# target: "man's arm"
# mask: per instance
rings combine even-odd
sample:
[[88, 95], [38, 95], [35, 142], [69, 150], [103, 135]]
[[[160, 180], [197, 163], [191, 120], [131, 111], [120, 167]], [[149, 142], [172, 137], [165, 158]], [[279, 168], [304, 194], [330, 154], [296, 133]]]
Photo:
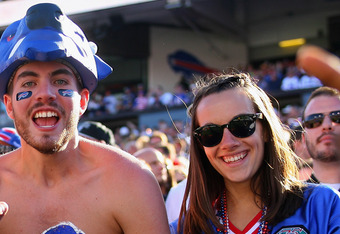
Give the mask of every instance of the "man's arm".
[[122, 208], [123, 212], [119, 216], [119, 223], [125, 234], [134, 233], [140, 233], [157, 234], [162, 233], [166, 234], [170, 233], [166, 212], [164, 200], [157, 181], [151, 172], [145, 169], [145, 170], [130, 171], [129, 180], [126, 185], [125, 192], [124, 203]]
[[300, 47], [296, 55], [296, 61], [298, 66], [305, 70], [307, 74], [312, 75], [320, 79], [323, 84], [340, 90], [340, 59], [336, 56], [321, 48], [316, 46], [310, 45], [307, 45]]

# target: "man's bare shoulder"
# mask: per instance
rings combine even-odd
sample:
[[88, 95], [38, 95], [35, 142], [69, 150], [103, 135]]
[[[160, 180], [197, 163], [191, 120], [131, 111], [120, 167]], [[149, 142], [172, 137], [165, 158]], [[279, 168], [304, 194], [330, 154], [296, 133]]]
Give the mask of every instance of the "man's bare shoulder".
[[[98, 161], [98, 170], [101, 171], [100, 182], [100, 189], [105, 188], [105, 193], [101, 195], [106, 206], [110, 206], [114, 207], [112, 216], [117, 220], [124, 232], [128, 233], [132, 233], [140, 231], [144, 233], [159, 233], [159, 229], [163, 233], [168, 233], [168, 227], [164, 202], [158, 183], [151, 171], [149, 170], [132, 155], [120, 149], [98, 143], [94, 143], [90, 142], [90, 145], [85, 145], [88, 149], [88, 153], [92, 153], [96, 152], [95, 156]], [[131, 225], [131, 217], [135, 218], [134, 225]]]
[[10, 152], [9, 152], [0, 156], [0, 174], [6, 172], [6, 171], [8, 172], [12, 171], [15, 164], [18, 160], [17, 154], [18, 156], [18, 150]]
[[92, 158], [91, 160], [95, 161], [98, 166], [103, 168], [106, 172], [108, 176], [124, 176], [126, 179], [135, 177], [145, 176], [149, 177], [151, 174], [143, 165], [141, 162], [132, 155], [120, 149], [119, 147], [111, 146], [100, 143], [84, 140], [86, 141], [81, 141], [80, 146], [81, 151], [85, 153], [86, 157]]

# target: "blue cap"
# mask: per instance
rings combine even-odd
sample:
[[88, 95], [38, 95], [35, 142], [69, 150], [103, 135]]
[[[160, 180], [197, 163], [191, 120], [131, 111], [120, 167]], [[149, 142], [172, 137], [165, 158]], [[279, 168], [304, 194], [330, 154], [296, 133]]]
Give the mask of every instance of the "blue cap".
[[113, 69], [95, 54], [95, 44], [87, 41], [86, 37], [80, 28], [65, 15], [57, 5], [49, 3], [42, 3], [33, 6], [28, 9], [24, 18], [9, 25], [2, 35], [0, 42], [0, 98], [3, 99], [3, 95], [7, 92], [8, 83], [13, 74], [19, 66], [29, 61], [47, 61], [64, 60], [74, 68], [80, 76], [84, 87], [93, 92], [97, 85], [98, 81], [105, 78], [111, 73]]

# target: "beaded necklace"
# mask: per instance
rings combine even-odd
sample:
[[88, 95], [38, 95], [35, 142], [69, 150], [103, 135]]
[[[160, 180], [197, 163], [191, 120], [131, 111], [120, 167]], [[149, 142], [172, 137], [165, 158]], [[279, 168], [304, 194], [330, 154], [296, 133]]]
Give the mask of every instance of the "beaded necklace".
[[[226, 204], [226, 191], [224, 191], [223, 196], [222, 198], [221, 196], [221, 207], [222, 215], [223, 227], [223, 231], [219, 229], [217, 229], [218, 232], [222, 232], [224, 234], [229, 234], [229, 229], [230, 231], [229, 224], [229, 219]], [[263, 220], [262, 220], [265, 214], [266, 214], [267, 208], [265, 205], [262, 211], [261, 222], [259, 227], [258, 234], [265, 234], [269, 233], [268, 224], [268, 223]]]

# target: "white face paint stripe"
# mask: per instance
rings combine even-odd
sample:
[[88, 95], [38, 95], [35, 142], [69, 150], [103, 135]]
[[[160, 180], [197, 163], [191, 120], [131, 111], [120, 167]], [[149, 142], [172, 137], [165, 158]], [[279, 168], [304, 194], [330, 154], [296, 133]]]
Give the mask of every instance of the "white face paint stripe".
[[20, 45], [24, 39], [25, 38], [20, 38], [22, 39], [19, 39], [17, 43], [15, 45], [11, 51], [11, 52], [8, 58], [9, 59], [13, 56]]

